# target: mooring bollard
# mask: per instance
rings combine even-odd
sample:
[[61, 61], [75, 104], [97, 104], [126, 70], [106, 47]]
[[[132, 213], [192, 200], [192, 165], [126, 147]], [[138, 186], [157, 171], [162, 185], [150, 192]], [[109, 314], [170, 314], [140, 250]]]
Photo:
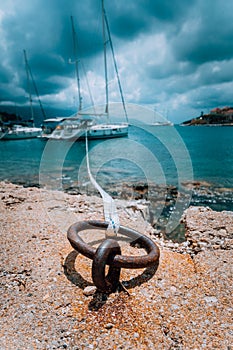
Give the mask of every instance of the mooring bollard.
[[[93, 260], [92, 267], [92, 278], [95, 285], [99, 291], [106, 293], [115, 292], [119, 284], [120, 274], [121, 268], [137, 269], [138, 268], [146, 268], [154, 266], [158, 263], [160, 252], [158, 246], [148, 237], [132, 229], [122, 226], [119, 227], [118, 233], [129, 238], [132, 246], [138, 245], [146, 250], [147, 255], [137, 256], [127, 256], [121, 255], [121, 249], [118, 241], [118, 236], [112, 238], [108, 238], [103, 241], [97, 249], [94, 248], [87, 244], [79, 235], [81, 231], [97, 229], [106, 231], [108, 227], [108, 222], [95, 221], [89, 220], [91, 221], [83, 221], [73, 224], [68, 230], [67, 237], [71, 245], [76, 251]], [[107, 276], [105, 276], [105, 266], [109, 264], [109, 268]]]

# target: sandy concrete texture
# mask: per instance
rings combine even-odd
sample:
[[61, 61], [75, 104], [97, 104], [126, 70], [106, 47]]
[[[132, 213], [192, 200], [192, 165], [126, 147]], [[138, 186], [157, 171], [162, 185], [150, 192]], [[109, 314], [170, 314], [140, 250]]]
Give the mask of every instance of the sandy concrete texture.
[[[123, 204], [117, 203], [121, 223], [149, 236], [159, 245], [161, 253], [159, 265], [149, 269], [131, 270], [122, 269], [121, 281], [128, 292], [122, 291], [108, 295], [98, 292], [89, 296], [84, 295], [84, 289], [88, 286], [93, 285], [91, 277], [91, 260], [75, 252], [70, 245], [66, 236], [68, 227], [76, 221], [94, 219], [103, 220], [102, 199], [93, 196], [79, 195], [72, 196], [64, 193], [34, 188], [26, 188], [8, 183], [2, 182], [0, 186], [1, 207], [0, 286], [1, 321], [0, 330], [0, 350], [59, 349], [195, 349], [233, 350], [232, 263], [232, 244], [233, 222], [232, 212], [217, 213], [207, 208], [192, 207], [186, 210], [183, 220], [186, 226], [187, 243], [174, 245], [155, 236], [152, 227], [143, 218], [140, 206], [125, 210]], [[141, 254], [141, 250], [123, 243], [123, 254]], [[90, 243], [99, 239], [92, 232], [83, 237]]]

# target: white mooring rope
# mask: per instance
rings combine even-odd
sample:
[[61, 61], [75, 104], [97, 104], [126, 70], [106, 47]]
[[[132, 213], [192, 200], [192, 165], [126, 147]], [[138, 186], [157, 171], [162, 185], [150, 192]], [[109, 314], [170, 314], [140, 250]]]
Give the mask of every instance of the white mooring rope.
[[108, 227], [106, 231], [106, 237], [109, 237], [116, 236], [119, 228], [120, 226], [119, 218], [117, 212], [116, 206], [113, 199], [109, 194], [105, 192], [101, 186], [96, 181], [91, 173], [90, 168], [89, 160], [88, 143], [87, 130], [85, 135], [86, 145], [86, 157], [87, 169], [90, 180], [94, 187], [98, 190], [101, 195], [103, 200], [104, 210], [105, 221], [108, 223]]

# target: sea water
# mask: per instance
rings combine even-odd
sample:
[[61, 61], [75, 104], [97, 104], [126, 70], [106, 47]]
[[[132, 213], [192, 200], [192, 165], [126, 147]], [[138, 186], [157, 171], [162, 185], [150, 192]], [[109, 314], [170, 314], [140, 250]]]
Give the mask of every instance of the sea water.
[[[97, 181], [105, 190], [116, 198], [122, 198], [121, 189], [129, 184], [142, 184], [142, 191], [149, 183], [150, 216], [156, 227], [164, 231], [167, 237], [176, 241], [184, 240], [183, 226], [178, 224], [184, 209], [191, 205], [206, 205], [215, 210], [233, 210], [233, 127], [214, 127], [200, 126], [186, 127], [130, 125], [128, 137], [102, 140], [88, 140], [90, 166], [91, 172]], [[39, 139], [0, 141], [1, 158], [0, 179], [27, 186], [35, 186], [72, 193], [94, 193], [87, 172], [85, 141], [79, 140], [75, 142], [67, 141], [43, 141]], [[200, 191], [193, 190], [193, 183], [199, 186]], [[187, 192], [191, 185], [192, 190]]]
[[[176, 185], [181, 182], [196, 181], [206, 181], [220, 187], [233, 187], [233, 128], [221, 126], [210, 127], [204, 126], [183, 127], [179, 126], [172, 127], [168, 126], [130, 126], [128, 137], [103, 140], [89, 140], [89, 149], [90, 167], [97, 180], [103, 185], [108, 183], [115, 184], [126, 182], [141, 182], [152, 181], [159, 184]], [[41, 176], [43, 182], [46, 182], [45, 176], [50, 184], [53, 180], [61, 186], [65, 182], [71, 184], [88, 180], [85, 160], [86, 150], [84, 141], [71, 142], [67, 141], [43, 141], [39, 139], [0, 141], [0, 148], [1, 160], [0, 179], [28, 185], [39, 185]]]

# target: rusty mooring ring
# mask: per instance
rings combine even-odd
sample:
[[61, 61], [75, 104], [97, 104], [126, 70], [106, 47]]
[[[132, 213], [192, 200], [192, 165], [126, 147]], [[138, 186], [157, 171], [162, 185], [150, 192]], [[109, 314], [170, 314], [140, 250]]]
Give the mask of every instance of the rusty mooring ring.
[[[139, 244], [143, 248], [145, 249], [148, 254], [141, 256], [131, 256], [115, 255], [111, 261], [107, 260], [107, 264], [114, 267], [123, 268], [144, 268], [154, 266], [159, 259], [160, 253], [158, 246], [148, 237], [132, 229], [120, 225], [118, 232], [120, 234], [126, 236], [132, 240], [131, 245]], [[79, 235], [79, 232], [86, 230], [98, 229], [103, 230], [107, 230], [108, 224], [107, 222], [95, 221], [89, 220], [91, 221], [86, 221], [78, 222], [70, 226], [67, 233], [67, 237], [70, 243], [75, 250], [87, 257], [93, 260], [96, 250], [85, 242], [83, 240]]]
[[94, 283], [98, 290], [106, 292], [115, 292], [119, 284], [121, 268], [114, 266], [110, 263], [109, 269], [106, 277], [105, 272], [106, 263], [109, 258], [111, 262], [115, 256], [121, 254], [121, 250], [120, 246], [116, 240], [111, 239], [107, 239], [103, 241], [97, 249], [93, 259], [92, 270], [92, 278]]

